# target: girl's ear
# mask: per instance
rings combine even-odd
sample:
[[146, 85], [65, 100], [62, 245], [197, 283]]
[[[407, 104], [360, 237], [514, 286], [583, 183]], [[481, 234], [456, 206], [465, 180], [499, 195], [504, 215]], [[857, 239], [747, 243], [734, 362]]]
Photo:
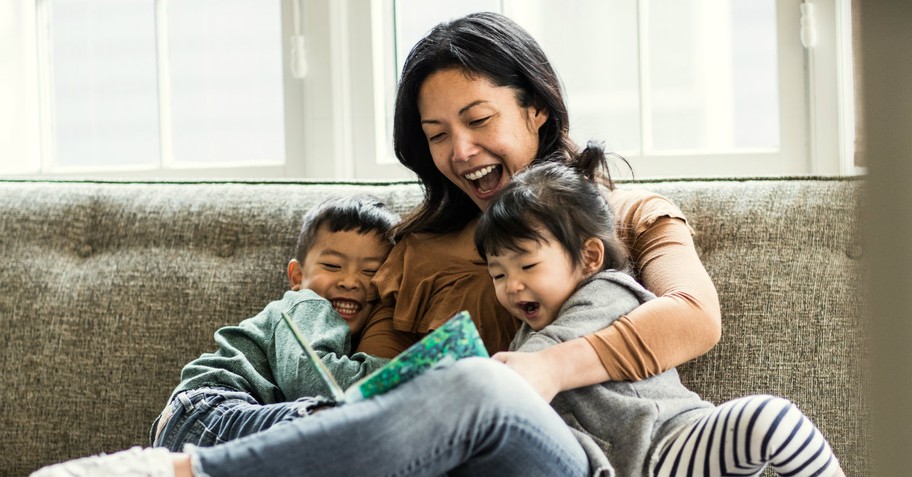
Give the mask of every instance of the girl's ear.
[[597, 238], [591, 237], [584, 242], [582, 248], [582, 266], [585, 274], [589, 275], [601, 271], [604, 263], [605, 255], [605, 247], [603, 242]]
[[303, 272], [302, 265], [295, 259], [291, 259], [288, 264], [287, 271], [289, 282], [290, 289], [293, 291], [299, 291], [303, 280]]

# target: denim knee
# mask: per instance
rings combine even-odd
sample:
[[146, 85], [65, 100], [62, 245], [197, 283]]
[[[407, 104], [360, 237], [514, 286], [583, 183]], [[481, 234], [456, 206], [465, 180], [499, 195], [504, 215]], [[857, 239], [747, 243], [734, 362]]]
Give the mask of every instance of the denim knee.
[[502, 412], [521, 414], [527, 414], [526, 406], [533, 406], [537, 408], [547, 404], [527, 381], [506, 365], [498, 361], [487, 358], [467, 358], [454, 363], [451, 379], [455, 381], [455, 386], [463, 395], [472, 396], [477, 396], [484, 405]]

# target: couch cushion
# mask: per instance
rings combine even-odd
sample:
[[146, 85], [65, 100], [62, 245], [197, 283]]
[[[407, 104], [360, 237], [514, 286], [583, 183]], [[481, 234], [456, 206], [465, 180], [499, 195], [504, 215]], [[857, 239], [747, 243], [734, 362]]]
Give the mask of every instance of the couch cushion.
[[[371, 193], [403, 213], [420, 201], [422, 193], [415, 183], [232, 183], [0, 182], [0, 288], [0, 373], [5, 381], [0, 393], [4, 438], [0, 440], [0, 475], [23, 475], [41, 465], [73, 457], [146, 444], [148, 428], [178, 380], [182, 365], [213, 347], [212, 334], [218, 327], [250, 317], [286, 290], [285, 266], [291, 256], [302, 214], [328, 194]], [[681, 368], [682, 380], [716, 403], [750, 393], [771, 393], [791, 398], [823, 429], [849, 475], [864, 475], [868, 465], [863, 412], [867, 405], [858, 365], [863, 358], [861, 268], [856, 211], [863, 181], [855, 179], [803, 179], [653, 181], [623, 184], [664, 193], [681, 206], [695, 228], [698, 250], [720, 293], [723, 317], [723, 339], [710, 353]]]

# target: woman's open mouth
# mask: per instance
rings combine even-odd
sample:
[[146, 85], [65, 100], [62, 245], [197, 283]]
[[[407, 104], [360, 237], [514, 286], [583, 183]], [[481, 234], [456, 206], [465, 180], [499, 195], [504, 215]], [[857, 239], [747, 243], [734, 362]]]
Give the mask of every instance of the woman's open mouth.
[[489, 165], [463, 175], [464, 178], [472, 182], [472, 183], [479, 193], [485, 194], [495, 190], [500, 183], [503, 169], [501, 165]]

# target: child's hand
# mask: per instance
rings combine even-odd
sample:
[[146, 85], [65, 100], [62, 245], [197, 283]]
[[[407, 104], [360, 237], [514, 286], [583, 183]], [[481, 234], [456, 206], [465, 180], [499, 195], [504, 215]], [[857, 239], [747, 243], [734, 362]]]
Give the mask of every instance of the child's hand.
[[493, 355], [493, 359], [504, 363], [520, 375], [549, 403], [561, 389], [560, 373], [549, 359], [542, 355], [546, 350], [535, 352], [500, 352]]

